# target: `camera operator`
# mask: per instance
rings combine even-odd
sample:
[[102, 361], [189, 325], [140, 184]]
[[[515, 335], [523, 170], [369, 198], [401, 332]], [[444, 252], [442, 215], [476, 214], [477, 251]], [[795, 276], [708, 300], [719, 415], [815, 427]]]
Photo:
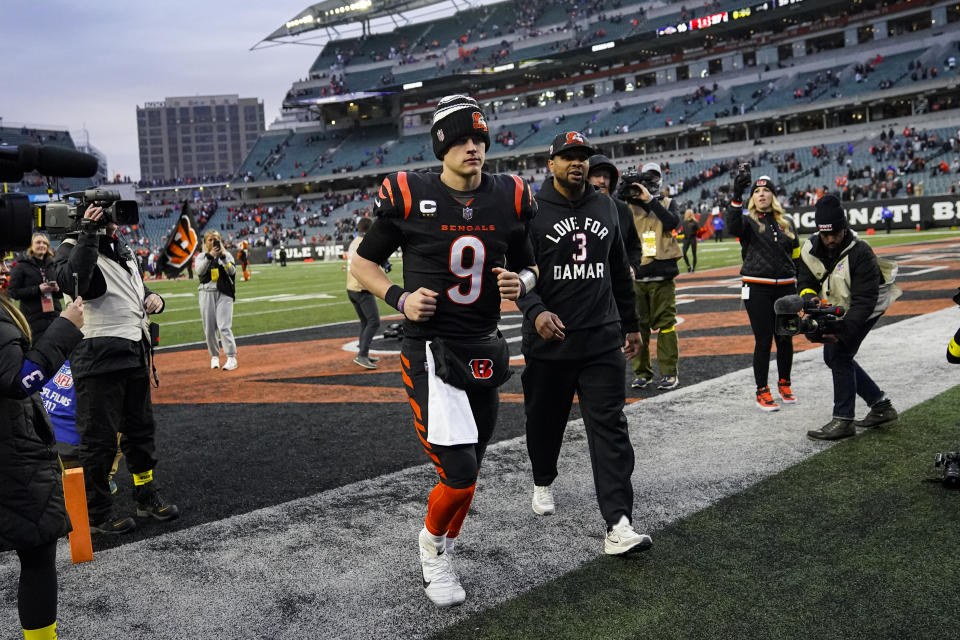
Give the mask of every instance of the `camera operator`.
[[614, 164], [605, 156], [601, 154], [595, 154], [588, 159], [588, 181], [601, 192], [611, 197], [617, 207], [618, 217], [621, 228], [621, 234], [627, 254], [631, 277], [634, 277], [639, 268], [642, 256], [642, 251], [630, 208], [626, 202], [614, 196], [620, 176], [620, 173]]
[[54, 278], [53, 254], [50, 250], [49, 240], [44, 233], [36, 232], [32, 235], [31, 244], [26, 253], [26, 257], [17, 261], [11, 272], [8, 290], [10, 297], [19, 301], [21, 311], [29, 324], [33, 338], [38, 339], [50, 324], [58, 318], [62, 309], [63, 294]]
[[[834, 402], [832, 420], [818, 430], [807, 431], [810, 439], [835, 440], [855, 435], [857, 427], [876, 427], [896, 421], [898, 414], [884, 393], [854, 359], [863, 340], [889, 304], [889, 297], [885, 302], [879, 292], [883, 277], [872, 248], [848, 228], [846, 216], [839, 199], [828, 193], [815, 204], [815, 219], [818, 229], [802, 246], [798, 285], [806, 305], [817, 305], [829, 298], [830, 304], [842, 306], [846, 311], [842, 318], [831, 325], [830, 333], [823, 335], [823, 357], [833, 376]], [[855, 422], [855, 401], [858, 394], [871, 408], [864, 420]]]
[[660, 376], [657, 386], [661, 391], [678, 387], [678, 364], [679, 350], [676, 329], [676, 290], [675, 279], [679, 274], [678, 262], [683, 253], [672, 232], [681, 222], [675, 201], [668, 197], [661, 197], [662, 173], [659, 163], [645, 163], [639, 172], [624, 173], [620, 197], [628, 203], [641, 246], [641, 261], [634, 274], [634, 287], [639, 328], [642, 339], [638, 354], [632, 360], [635, 377], [630, 386], [635, 389], [646, 388], [654, 379], [649, 343], [651, 332], [657, 330], [657, 360]]
[[[948, 363], [956, 364], [960, 364], [960, 329], [958, 329], [953, 338], [949, 341], [946, 355]], [[960, 305], [960, 291], [951, 299], [959, 305]]]
[[76, 392], [76, 428], [81, 438], [80, 461], [84, 469], [91, 528], [94, 532], [116, 534], [132, 532], [137, 527], [133, 518], [114, 518], [108, 479], [116, 452], [118, 433], [124, 433], [119, 443], [133, 477], [137, 515], [164, 521], [178, 517], [178, 508], [161, 499], [152, 473], [157, 462], [154, 439], [156, 426], [153, 418], [150, 383], [150, 334], [148, 314], [161, 313], [165, 304], [161, 297], [145, 288], [133, 252], [117, 232], [117, 226], [94, 202], [84, 212], [79, 231], [66, 239], [57, 250], [55, 259], [57, 279], [61, 289], [85, 299], [86, 320], [83, 329], [84, 339], [73, 351], [70, 357]]
[[[26, 640], [48, 640], [56, 638], [57, 597], [56, 540], [71, 530], [65, 507], [61, 474], [52, 426], [38, 394], [46, 379], [54, 375], [73, 347], [82, 340], [83, 300], [78, 298], [48, 325], [43, 336], [33, 341], [28, 323], [4, 293], [0, 293], [0, 412], [5, 417], [0, 422], [0, 551], [15, 550], [21, 563], [18, 593], [18, 614]], [[0, 262], [0, 276], [8, 273], [7, 260]]]
[[237, 369], [237, 346], [232, 330], [232, 318], [235, 295], [235, 279], [236, 269], [233, 256], [223, 246], [219, 231], [209, 230], [204, 234], [203, 251], [196, 256], [196, 271], [199, 281], [199, 299], [202, 323], [209, 354], [211, 358], [211, 369], [220, 368], [220, 342], [222, 342], [226, 360], [223, 366], [224, 371]]
[[[776, 197], [776, 188], [769, 176], [762, 176], [753, 182], [748, 165], [741, 165], [734, 180], [731, 203], [725, 214], [726, 227], [740, 240], [742, 259], [741, 277], [742, 281], [741, 295], [755, 339], [753, 365], [756, 387], [755, 403], [762, 411], [776, 411], [781, 407], [774, 401], [768, 384], [771, 344], [775, 342], [777, 351], [778, 391], [782, 403], [793, 405], [797, 400], [791, 389], [791, 377], [793, 353], [792, 337], [775, 335], [775, 301], [785, 296], [796, 294], [797, 261], [799, 257], [799, 237]], [[750, 194], [744, 211], [743, 194], [749, 188]]]

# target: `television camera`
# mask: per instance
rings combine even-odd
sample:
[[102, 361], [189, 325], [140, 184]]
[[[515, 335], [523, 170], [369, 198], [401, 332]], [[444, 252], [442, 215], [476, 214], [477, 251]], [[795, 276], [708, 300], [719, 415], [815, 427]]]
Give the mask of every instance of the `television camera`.
[[[34, 171], [47, 177], [90, 177], [96, 174], [98, 163], [96, 156], [54, 146], [24, 144], [17, 146], [0, 146], [0, 182], [19, 182], [23, 177], [24, 173]], [[34, 225], [34, 221], [29, 200], [25, 194], [0, 194], [0, 251], [20, 250], [29, 246]]]
[[[65, 194], [72, 202], [52, 202], [40, 207], [39, 226], [55, 236], [80, 230], [84, 224], [89, 223], [95, 226], [104, 227], [111, 222], [121, 225], [134, 225], [139, 223], [138, 205], [135, 200], [122, 200], [119, 192], [101, 188], [94, 188], [83, 191]], [[90, 205], [102, 207], [104, 216], [98, 222], [84, 221], [83, 217], [86, 210]]]
[[936, 453], [934, 463], [936, 468], [943, 468], [942, 481], [944, 485], [954, 488], [960, 488], [960, 452], [949, 452], [945, 453]]
[[806, 301], [798, 295], [789, 295], [776, 300], [774, 304], [775, 317], [775, 331], [776, 335], [793, 336], [802, 333], [813, 341], [822, 341], [824, 335], [834, 333], [845, 312], [844, 307], [825, 305], [817, 297]]
[[633, 183], [638, 183], [644, 186], [654, 199], [661, 199], [662, 176], [660, 172], [653, 167], [659, 167], [653, 163], [644, 166], [644, 170], [629, 169], [620, 175], [617, 197], [622, 200], [629, 203], [639, 205], [643, 204], [641, 191]]

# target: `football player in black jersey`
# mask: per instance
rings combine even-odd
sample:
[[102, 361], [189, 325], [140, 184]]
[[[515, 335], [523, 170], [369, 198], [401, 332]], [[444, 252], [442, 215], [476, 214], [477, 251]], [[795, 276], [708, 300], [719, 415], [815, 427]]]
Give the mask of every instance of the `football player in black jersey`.
[[589, 157], [596, 153], [584, 136], [576, 131], [558, 134], [551, 145], [548, 166], [553, 175], [544, 182], [536, 197], [541, 212], [530, 226], [530, 234], [541, 276], [536, 289], [517, 300], [523, 315], [523, 352], [527, 363], [522, 376], [526, 419], [527, 445], [534, 477], [533, 511], [543, 516], [556, 512], [551, 485], [558, 474], [557, 463], [574, 394], [578, 396], [587, 436], [598, 503], [607, 528], [603, 551], [614, 556], [651, 547], [651, 537], [636, 532], [632, 527], [634, 454], [623, 409], [625, 404], [624, 366], [626, 357], [633, 357], [641, 345], [632, 280], [614, 199], [588, 185]]
[[[477, 102], [467, 96], [457, 95], [441, 99], [434, 114], [431, 134], [435, 154], [442, 162], [442, 173], [397, 172], [384, 179], [375, 202], [376, 221], [357, 250], [352, 269], [364, 287], [403, 313], [402, 374], [413, 412], [417, 433], [440, 478], [429, 497], [426, 520], [418, 538], [425, 593], [439, 607], [460, 604], [466, 596], [451, 563], [451, 552], [472, 499], [480, 463], [495, 424], [498, 407], [497, 381], [509, 373], [509, 352], [497, 329], [501, 298], [513, 300], [535, 285], [536, 267], [526, 230], [537, 209], [529, 186], [516, 176], [481, 172], [490, 140], [485, 118]], [[403, 253], [403, 288], [393, 284], [378, 266], [399, 247]], [[455, 380], [445, 373], [444, 362], [462, 362], [466, 380]]]

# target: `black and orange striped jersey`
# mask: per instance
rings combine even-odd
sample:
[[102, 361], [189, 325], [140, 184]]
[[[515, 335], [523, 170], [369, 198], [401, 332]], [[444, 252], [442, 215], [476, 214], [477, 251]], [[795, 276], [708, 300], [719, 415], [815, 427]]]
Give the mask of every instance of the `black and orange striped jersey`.
[[436, 314], [425, 322], [404, 321], [404, 335], [428, 339], [432, 337], [471, 338], [487, 335], [495, 331], [500, 315], [500, 296], [494, 267], [504, 267], [516, 271], [535, 264], [532, 248], [527, 236], [527, 225], [536, 213], [536, 202], [528, 185], [516, 175], [482, 173], [481, 185], [473, 192], [455, 192], [442, 183], [438, 173], [398, 172], [385, 177], [375, 202], [376, 221], [357, 250], [358, 255], [380, 265], [399, 247], [403, 253], [403, 288], [409, 292], [423, 287], [439, 293]]

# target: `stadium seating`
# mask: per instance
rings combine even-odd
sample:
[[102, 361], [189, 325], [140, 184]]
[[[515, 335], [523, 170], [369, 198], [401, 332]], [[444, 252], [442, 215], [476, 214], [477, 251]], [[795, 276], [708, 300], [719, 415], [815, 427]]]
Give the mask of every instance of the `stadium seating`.
[[[689, 125], [727, 118], [732, 123], [742, 112], [754, 121], [757, 113], [767, 112], [779, 120], [779, 112], [815, 102], [877, 92], [883, 79], [895, 84], [911, 82], [908, 64], [919, 60], [925, 68], [939, 65], [957, 48], [952, 34], [936, 39], [924, 32], [919, 39], [906, 35], [835, 49], [811, 49], [808, 55], [797, 55], [778, 65], [741, 66], [724, 61], [722, 70], [646, 89], [612, 92], [604, 81], [597, 85], [598, 95], [588, 99], [581, 94], [563, 103], [540, 95], [540, 106], [528, 108], [522, 90], [499, 105], [496, 113], [485, 100], [493, 143], [487, 153], [498, 159], [546, 147], [559, 128], [584, 130], [596, 144], [619, 143], [628, 135], [674, 130], [680, 133]], [[337, 51], [349, 53], [346, 66], [339, 68], [350, 91], [379, 88], [383, 76], [390, 72], [395, 85], [476, 71], [479, 66], [549, 57], [577, 42], [584, 47], [600, 38], [616, 40], [635, 30], [649, 31], [708, 14], [742, 7], [741, 0], [721, 0], [708, 6], [690, 6], [683, 17], [679, 4], [638, 3], [625, 0], [626, 6], [602, 7], [571, 4], [565, 0], [545, 0], [529, 15], [530, 2], [505, 2], [478, 8], [359, 40], [331, 41], [316, 60], [333, 60]], [[420, 161], [434, 162], [429, 138], [422, 128], [409, 129], [415, 133], [402, 136], [378, 125], [320, 145], [303, 145], [300, 133], [290, 133], [276, 154], [276, 143], [256, 146], [243, 168], [257, 167], [259, 178], [322, 175], [349, 170], [380, 174]], [[848, 172], [847, 164], [877, 165], [868, 152], [870, 134], [858, 133], [854, 138], [854, 155], [836, 160], [841, 145], [827, 145], [827, 158], [814, 158], [807, 147], [793, 151], [803, 170], [788, 171], [757, 149], [745, 149], [760, 170], [796, 187], [834, 183]], [[673, 178], [698, 182], [725, 158], [702, 159], [717, 155], [707, 147], [686, 153], [695, 160], [674, 163]], [[402, 42], [415, 60], [370, 61]], [[857, 83], [855, 68], [868, 63], [875, 69]], [[942, 176], [926, 176], [925, 187], [950, 183]], [[537, 15], [532, 25], [517, 29], [518, 20]], [[506, 59], [499, 57], [503, 39], [510, 44]], [[637, 82], [628, 71], [624, 77], [630, 89]], [[497, 140], [499, 134], [508, 134], [508, 145]], [[632, 16], [646, 16], [635, 26]], [[678, 156], [685, 145], [680, 140], [676, 149]], [[710, 53], [695, 54], [701, 61]], [[939, 74], [956, 74], [941, 68]]]

